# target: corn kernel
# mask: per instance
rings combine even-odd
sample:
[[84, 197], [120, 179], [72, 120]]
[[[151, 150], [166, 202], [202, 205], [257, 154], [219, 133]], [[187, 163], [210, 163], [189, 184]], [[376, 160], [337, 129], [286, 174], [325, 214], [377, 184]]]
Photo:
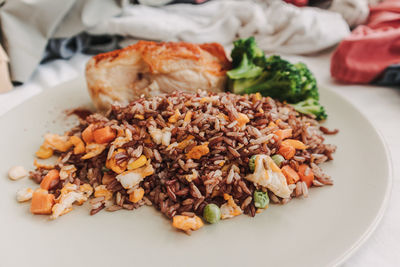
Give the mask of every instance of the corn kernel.
[[128, 164], [128, 165], [127, 169], [129, 170], [133, 170], [141, 167], [145, 165], [147, 161], [147, 160], [146, 156], [142, 155], [139, 158], [132, 162]]
[[37, 157], [41, 159], [45, 159], [50, 158], [53, 154], [53, 149], [51, 149], [51, 148], [44, 145], [43, 145], [41, 146], [40, 146], [39, 150], [35, 153]]

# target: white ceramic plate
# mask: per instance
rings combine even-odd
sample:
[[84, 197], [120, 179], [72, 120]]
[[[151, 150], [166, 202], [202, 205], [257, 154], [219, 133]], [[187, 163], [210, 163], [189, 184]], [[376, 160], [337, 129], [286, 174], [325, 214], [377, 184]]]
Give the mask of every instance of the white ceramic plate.
[[283, 206], [273, 205], [265, 212], [254, 217], [242, 216], [205, 227], [189, 236], [173, 230], [168, 220], [151, 207], [143, 207], [134, 211], [102, 212], [90, 217], [88, 207], [78, 207], [72, 212], [54, 221], [49, 221], [46, 216], [34, 216], [29, 213], [29, 204], [17, 204], [14, 193], [23, 186], [35, 186], [29, 179], [14, 182], [6, 178], [8, 167], [21, 164], [31, 169], [34, 153], [42, 142], [42, 135], [48, 131], [61, 133], [71, 125], [62, 111], [91, 103], [82, 78], [48, 90], [1, 117], [0, 145], [1, 151], [0, 174], [0, 266], [210, 266], [333, 266], [341, 262], [353, 252], [373, 231], [382, 215], [391, 184], [390, 167], [387, 151], [380, 137], [369, 122], [350, 104], [333, 92], [325, 89], [321, 93], [322, 103], [326, 106], [329, 116], [325, 126], [340, 129], [340, 134], [328, 138], [327, 142], [338, 145], [333, 161], [322, 166], [335, 180], [335, 186], [310, 189], [310, 198], [294, 200]]

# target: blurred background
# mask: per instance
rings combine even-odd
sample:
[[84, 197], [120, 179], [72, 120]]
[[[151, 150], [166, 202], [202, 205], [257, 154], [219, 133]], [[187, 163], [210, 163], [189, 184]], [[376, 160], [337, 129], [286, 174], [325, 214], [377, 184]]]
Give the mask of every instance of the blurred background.
[[[0, 13], [1, 23], [1, 44], [5, 52], [1, 50], [0, 57], [3, 63], [2, 80], [6, 83], [8, 76], [14, 85], [20, 85], [32, 80], [33, 74], [48, 64], [58, 59], [72, 59], [77, 55], [91, 55], [123, 47], [139, 39], [162, 41], [215, 42], [221, 43], [228, 51], [232, 46], [234, 39], [255, 36], [257, 43], [265, 52], [296, 55], [308, 55], [317, 53], [336, 46], [331, 63], [333, 79], [346, 83], [400, 85], [400, 78], [397, 74], [399, 53], [398, 40], [400, 17], [400, 5], [398, 0], [289, 0], [240, 1], [196, 0], [137, 0], [133, 1], [121, 0], [67, 0], [63, 1], [41, 0], [12, 0], [2, 2]], [[52, 85], [63, 77], [52, 78]], [[11, 86], [4, 86], [2, 91], [10, 90]], [[9, 65], [9, 75], [7, 75], [7, 61]]]
[[[0, 2], [1, 39], [0, 58], [0, 116], [31, 97], [60, 83], [83, 76], [86, 62], [93, 55], [121, 48], [140, 40], [171, 41], [183, 41], [196, 43], [215, 42], [222, 44], [229, 55], [234, 40], [254, 36], [259, 47], [267, 54], [278, 54], [287, 59], [305, 62], [314, 73], [320, 86], [331, 87], [358, 107], [384, 135], [389, 145], [395, 164], [400, 165], [400, 145], [398, 134], [400, 127], [400, 14], [400, 0], [196, 0], [62, 0], [9, 0]], [[398, 241], [400, 217], [397, 213], [399, 204], [391, 204], [382, 224], [365, 246], [346, 262], [344, 266], [396, 266], [400, 260], [397, 252], [400, 248]], [[395, 190], [399, 190], [397, 169], [395, 169]], [[400, 203], [399, 197], [392, 195], [393, 203]]]

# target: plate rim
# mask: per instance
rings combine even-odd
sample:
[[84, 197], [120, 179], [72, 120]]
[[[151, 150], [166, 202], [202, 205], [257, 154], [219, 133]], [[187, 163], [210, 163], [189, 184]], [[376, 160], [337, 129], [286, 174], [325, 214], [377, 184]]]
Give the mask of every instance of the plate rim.
[[383, 146], [385, 155], [387, 159], [387, 166], [388, 172], [387, 177], [388, 181], [385, 189], [385, 193], [384, 198], [380, 207], [374, 219], [370, 224], [367, 229], [353, 244], [347, 251], [340, 256], [333, 260], [331, 262], [328, 266], [336, 267], [342, 264], [347, 260], [357, 251], [361, 248], [372, 235], [375, 231], [380, 223], [387, 209], [390, 198], [391, 198], [393, 186], [393, 163], [392, 156], [388, 147], [387, 141], [380, 129], [376, 128], [370, 119], [354, 104], [346, 98], [339, 93], [332, 89], [324, 85], [318, 88], [324, 91], [329, 91], [339, 97], [342, 101], [356, 109], [361, 116], [377, 134]]
[[[361, 110], [361, 109], [354, 104], [340, 93], [326, 85], [323, 85], [318, 88], [322, 91], [326, 91], [333, 94], [342, 101], [354, 108], [367, 123], [372, 128], [379, 138], [384, 149], [384, 153], [387, 160], [387, 178], [388, 180], [385, 189], [384, 197], [378, 211], [375, 215], [374, 219], [369, 223], [369, 225], [362, 235], [357, 239], [353, 241], [351, 246], [343, 253], [341, 255], [331, 259], [327, 266], [338, 266], [342, 264], [352, 256], [372, 235], [377, 228], [383, 217], [388, 207], [388, 204], [392, 194], [393, 186], [393, 159], [386, 139], [380, 129], [376, 128], [372, 122]], [[61, 87], [69, 83], [78, 82], [82, 83], [83, 87], [87, 90], [86, 85], [85, 78], [81, 75], [74, 78], [50, 87], [43, 87], [42, 91], [25, 100], [4, 113], [0, 117], [1, 118], [9, 115], [16, 109], [26, 102], [40, 96], [42, 94], [50, 91], [56, 87]]]

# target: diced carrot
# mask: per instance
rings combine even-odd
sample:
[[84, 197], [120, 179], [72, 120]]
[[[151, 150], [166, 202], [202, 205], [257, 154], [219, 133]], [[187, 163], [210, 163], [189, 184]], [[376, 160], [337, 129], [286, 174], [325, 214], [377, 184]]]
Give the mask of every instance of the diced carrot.
[[299, 166], [299, 170], [298, 173], [301, 180], [302, 181], [306, 183], [309, 188], [311, 186], [314, 179], [314, 174], [312, 170], [308, 165], [304, 164], [303, 164]]
[[296, 171], [288, 165], [285, 166], [280, 169], [286, 178], [288, 184], [293, 184], [297, 183], [300, 179], [300, 178]]
[[41, 183], [40, 182], [40, 187], [43, 189], [48, 190], [54, 186], [58, 181], [60, 177], [59, 175], [59, 171], [55, 169], [51, 170], [50, 170], [43, 179]]
[[201, 145], [196, 146], [191, 149], [186, 155], [187, 159], [199, 159], [203, 156], [209, 153], [208, 142], [206, 142]]
[[304, 143], [298, 140], [292, 139], [287, 139], [281, 142], [282, 145], [288, 145], [294, 147], [296, 149], [306, 149], [307, 147]]
[[92, 143], [94, 140], [93, 133], [93, 129], [94, 125], [92, 124], [90, 124], [82, 133], [82, 139], [87, 143], [85, 144]]
[[294, 147], [286, 145], [281, 145], [278, 152], [286, 159], [288, 160], [294, 157], [295, 153], [296, 153], [296, 149]]
[[32, 198], [30, 210], [32, 214], [51, 214], [52, 212], [52, 208], [54, 204], [55, 197], [53, 194], [49, 194], [47, 190], [41, 189], [34, 191]]
[[276, 141], [281, 140], [283, 140], [292, 136], [292, 129], [281, 129], [274, 132], [274, 133], [277, 137], [275, 139]]
[[116, 134], [115, 131], [108, 126], [101, 128], [94, 131], [93, 132], [93, 136], [96, 143], [101, 144], [108, 143], [112, 141], [116, 138]]

